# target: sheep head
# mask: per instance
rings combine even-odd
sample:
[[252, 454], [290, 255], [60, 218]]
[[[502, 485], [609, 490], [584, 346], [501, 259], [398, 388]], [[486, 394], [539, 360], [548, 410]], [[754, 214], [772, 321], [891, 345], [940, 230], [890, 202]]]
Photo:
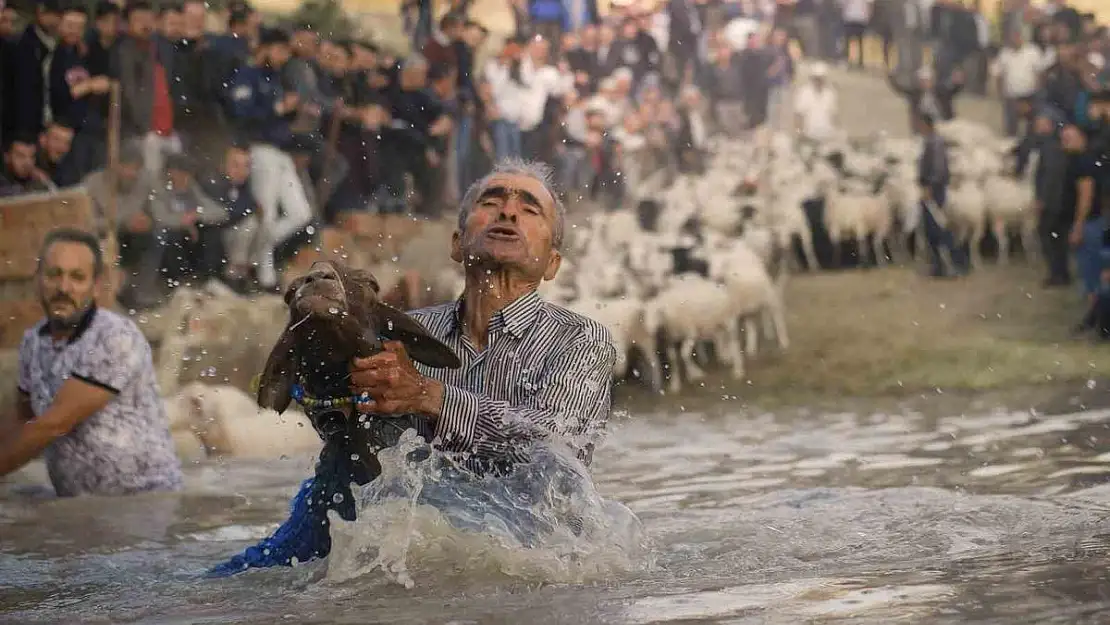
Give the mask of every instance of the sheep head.
[[382, 338], [402, 341], [414, 360], [434, 368], [457, 368], [461, 363], [452, 350], [433, 337], [417, 322], [404, 313], [380, 302], [378, 281], [370, 272], [350, 268], [335, 261], [320, 261], [312, 265], [307, 273], [293, 281], [285, 292], [284, 300], [289, 310], [289, 322], [269, 355], [259, 382], [258, 403], [261, 407], [283, 412], [291, 401], [293, 386], [301, 376], [309, 380], [327, 378], [324, 384], [336, 384], [335, 375], [344, 376], [351, 359], [356, 356], [369, 356], [382, 350]]

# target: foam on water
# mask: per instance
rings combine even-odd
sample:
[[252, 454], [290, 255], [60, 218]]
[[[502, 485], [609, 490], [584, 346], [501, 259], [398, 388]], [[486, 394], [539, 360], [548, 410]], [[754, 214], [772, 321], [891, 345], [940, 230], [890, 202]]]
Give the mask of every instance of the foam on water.
[[[379, 571], [392, 581], [411, 588], [419, 577], [453, 575], [486, 577], [499, 574], [533, 582], [581, 583], [651, 566], [650, 553], [640, 520], [624, 505], [601, 498], [584, 465], [563, 446], [538, 445], [529, 464], [518, 466], [510, 475], [478, 477], [457, 470], [451, 461], [427, 447], [411, 430], [397, 446], [379, 453], [382, 475], [356, 492], [359, 519], [348, 523], [331, 513], [333, 548], [328, 560], [326, 580], [340, 583]], [[422, 461], [410, 461], [414, 455], [429, 455]]]

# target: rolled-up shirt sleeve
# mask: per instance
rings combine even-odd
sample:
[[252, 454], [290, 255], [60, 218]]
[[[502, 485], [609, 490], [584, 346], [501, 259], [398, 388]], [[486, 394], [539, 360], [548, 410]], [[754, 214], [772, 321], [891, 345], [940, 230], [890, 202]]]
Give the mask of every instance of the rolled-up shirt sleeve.
[[554, 436], [572, 448], [581, 459], [587, 459], [597, 436], [608, 420], [611, 405], [612, 373], [616, 357], [615, 347], [607, 332], [600, 334], [590, 333], [574, 342], [550, 362], [536, 383], [537, 391], [520, 406], [497, 400], [451, 385], [445, 385], [444, 402], [436, 433], [446, 448], [454, 451], [469, 452], [481, 458], [497, 458], [509, 455], [514, 448]]

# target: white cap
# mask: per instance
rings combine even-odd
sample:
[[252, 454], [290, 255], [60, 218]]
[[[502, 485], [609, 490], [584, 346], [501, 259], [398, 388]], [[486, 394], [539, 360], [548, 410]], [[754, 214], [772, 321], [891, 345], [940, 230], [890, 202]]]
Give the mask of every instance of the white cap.
[[810, 70], [810, 76], [813, 78], [823, 78], [827, 77], [828, 73], [828, 66], [823, 62], [818, 61], [813, 64]]
[[927, 66], [923, 66], [917, 71], [917, 75], [919, 79], [928, 80], [934, 78], [934, 74], [933, 69]]

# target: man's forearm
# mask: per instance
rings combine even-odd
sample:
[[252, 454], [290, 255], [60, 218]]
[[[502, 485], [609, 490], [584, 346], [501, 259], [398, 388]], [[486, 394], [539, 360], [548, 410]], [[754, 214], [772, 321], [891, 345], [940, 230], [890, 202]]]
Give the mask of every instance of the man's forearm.
[[32, 421], [22, 425], [10, 442], [0, 443], [0, 476], [5, 476], [18, 470], [35, 458], [54, 440], [55, 436], [42, 422]]

